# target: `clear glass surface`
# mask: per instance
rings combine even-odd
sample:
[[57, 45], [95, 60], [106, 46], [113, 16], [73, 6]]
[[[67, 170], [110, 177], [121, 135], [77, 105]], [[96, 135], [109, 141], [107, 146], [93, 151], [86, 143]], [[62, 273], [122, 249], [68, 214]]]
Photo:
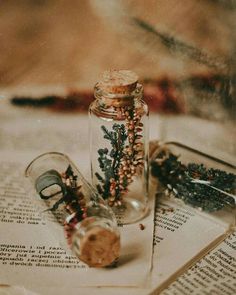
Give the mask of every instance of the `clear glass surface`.
[[109, 206], [111, 206], [116, 215], [119, 223], [126, 224], [136, 222], [144, 217], [148, 210], [148, 109], [146, 103], [141, 100], [142, 92], [142, 88], [140, 84], [130, 97], [120, 94], [104, 94], [100, 89], [95, 87], [95, 97], [97, 98], [90, 106], [89, 112], [90, 116], [90, 144], [91, 166], [92, 180], [93, 184]]
[[[157, 143], [153, 144], [152, 148], [151, 163], [152, 175], [158, 179], [158, 192], [165, 195], [173, 200], [184, 201], [185, 203], [194, 207], [199, 211], [203, 211], [212, 216], [218, 216], [222, 219], [226, 219], [229, 224], [235, 225], [236, 211], [236, 198], [235, 194], [236, 190], [236, 166], [232, 164], [217, 158], [213, 155], [209, 155], [177, 142], [168, 142], [163, 144]], [[187, 167], [189, 171], [182, 175], [178, 165], [177, 167], [174, 162], [173, 166], [170, 166], [170, 162], [165, 162], [169, 157], [170, 154], [177, 156], [177, 161]], [[174, 179], [170, 187], [170, 184], [164, 185], [161, 179], [166, 168], [170, 170], [170, 167], [175, 167], [166, 177], [170, 182]], [[175, 191], [178, 186], [183, 192], [183, 187], [189, 188], [187, 192], [192, 195], [186, 198], [187, 194], [182, 198], [180, 194], [175, 194], [180, 192]], [[198, 194], [202, 192], [202, 188], [208, 194], [202, 199], [197, 197]], [[188, 182], [188, 184], [181, 187], [183, 176]], [[180, 173], [177, 176], [174, 170], [176, 167]], [[158, 169], [156, 165], [163, 168]], [[175, 175], [172, 179], [171, 173]], [[208, 169], [209, 173], [205, 174]], [[162, 171], [160, 176], [159, 171]], [[193, 190], [196, 189], [196, 194]]]
[[[98, 195], [96, 191], [84, 178], [77, 168], [66, 155], [60, 153], [50, 152], [39, 156], [30, 163], [26, 169], [25, 174], [30, 181], [31, 185], [31, 193], [34, 197], [36, 191], [38, 200], [42, 203], [43, 213], [48, 221], [48, 225], [53, 231], [54, 235], [61, 243], [64, 248], [66, 243], [80, 259], [91, 266], [99, 267], [109, 265], [119, 257], [120, 242], [119, 235], [114, 214], [110, 208], [106, 206], [103, 199]], [[64, 227], [64, 238], [62, 231], [56, 229], [52, 222], [51, 214], [54, 214], [56, 224]], [[108, 235], [107, 241], [103, 241], [104, 233]], [[93, 235], [95, 239], [91, 241], [88, 238]], [[95, 253], [100, 249], [100, 256]], [[108, 245], [104, 245], [103, 242], [108, 243]]]

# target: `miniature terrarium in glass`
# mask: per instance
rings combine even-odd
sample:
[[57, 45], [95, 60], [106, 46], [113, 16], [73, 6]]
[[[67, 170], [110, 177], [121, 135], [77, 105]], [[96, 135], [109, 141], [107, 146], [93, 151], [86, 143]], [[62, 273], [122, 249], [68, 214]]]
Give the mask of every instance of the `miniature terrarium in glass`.
[[162, 144], [155, 142], [150, 145], [151, 163], [151, 173], [154, 178], [158, 180], [158, 192], [167, 196], [173, 199], [177, 199], [182, 201], [186, 204], [205, 212], [216, 212], [224, 209], [228, 216], [232, 215], [235, 220], [236, 200], [236, 168], [234, 164], [226, 162], [213, 156], [176, 142], [170, 142]]
[[89, 112], [90, 116], [90, 145], [91, 165], [92, 181], [98, 192], [115, 213], [120, 223], [127, 224], [135, 222], [143, 218], [146, 214], [148, 210], [148, 108], [146, 104], [142, 99], [143, 95], [143, 89], [142, 85], [138, 83], [138, 78], [136, 74], [127, 70], [120, 70], [118, 71], [108, 71], [104, 72], [101, 80], [95, 86], [94, 94], [95, 100], [90, 106]]
[[60, 153], [52, 152], [43, 154], [34, 159], [26, 168], [25, 175], [30, 181], [31, 193], [34, 197], [36, 192], [43, 210], [44, 215], [49, 227], [53, 230], [53, 234], [64, 248], [70, 247], [72, 251], [80, 260], [93, 267], [101, 267], [109, 265], [116, 261], [119, 256], [120, 248], [120, 236], [117, 228], [115, 216], [111, 209], [104, 204], [104, 200], [98, 195], [96, 191], [84, 178], [77, 168], [66, 155]]

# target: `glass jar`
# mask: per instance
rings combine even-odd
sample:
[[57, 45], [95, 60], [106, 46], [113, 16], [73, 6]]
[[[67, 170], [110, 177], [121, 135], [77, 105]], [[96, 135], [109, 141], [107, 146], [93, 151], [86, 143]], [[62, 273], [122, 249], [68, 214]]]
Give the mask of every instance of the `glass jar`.
[[158, 193], [162, 194], [173, 199], [180, 200], [186, 204], [206, 212], [215, 212], [224, 209], [228, 217], [232, 216], [233, 224], [235, 221], [236, 199], [236, 167], [235, 165], [209, 155], [177, 142], [160, 143], [156, 141], [150, 143], [151, 173], [154, 179], [158, 179]]
[[93, 267], [102, 267], [112, 264], [119, 257], [120, 245], [120, 236], [117, 228], [114, 214], [110, 208], [104, 205], [104, 201], [83, 177], [77, 168], [66, 155], [55, 152], [41, 154], [31, 162], [26, 169], [25, 176], [30, 180], [31, 194], [35, 196], [35, 191], [40, 197], [40, 204], [42, 204], [44, 216], [49, 226], [53, 230], [53, 234], [64, 248], [68, 248], [68, 244], [72, 251], [80, 260]]
[[102, 80], [95, 85], [94, 93], [95, 99], [89, 108], [90, 120], [90, 149], [92, 181], [98, 192], [115, 213], [120, 223], [127, 224], [135, 222], [143, 218], [146, 214], [148, 210], [148, 108], [146, 104], [142, 99], [143, 95], [143, 87], [138, 82], [137, 74], [123, 69], [118, 71], [107, 71], [103, 73]]

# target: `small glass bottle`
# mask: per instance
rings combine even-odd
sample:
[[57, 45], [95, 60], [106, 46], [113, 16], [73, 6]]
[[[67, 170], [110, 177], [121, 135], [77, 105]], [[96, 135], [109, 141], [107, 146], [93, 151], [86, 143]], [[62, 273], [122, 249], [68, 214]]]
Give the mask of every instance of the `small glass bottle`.
[[205, 212], [211, 213], [222, 210], [228, 215], [228, 220], [232, 214], [233, 223], [235, 223], [236, 195], [236, 167], [233, 163], [228, 163], [211, 155], [209, 155], [178, 142], [171, 142], [161, 143], [156, 141], [150, 143], [150, 160], [151, 172], [153, 179], [157, 180], [158, 189], [158, 193], [179, 201]]
[[102, 80], [95, 85], [94, 93], [95, 99], [91, 105], [89, 110], [90, 118], [90, 150], [92, 181], [99, 193], [113, 210], [118, 218], [120, 223], [127, 224], [135, 222], [143, 218], [146, 214], [148, 210], [148, 108], [146, 104], [143, 100], [143, 89], [142, 85], [138, 83], [138, 78], [136, 74], [127, 70], [120, 70], [118, 71], [107, 71], [103, 73]]
[[119, 258], [120, 246], [120, 236], [118, 231], [114, 214], [110, 208], [104, 205], [104, 201], [83, 177], [77, 168], [66, 155], [55, 152], [41, 154], [31, 162], [26, 169], [25, 176], [29, 178], [31, 185], [31, 192], [33, 196], [36, 192], [40, 197], [40, 204], [43, 205], [43, 211], [45, 218], [57, 239], [64, 248], [68, 248], [68, 244], [72, 251], [80, 260], [93, 267], [103, 267], [111, 264]]

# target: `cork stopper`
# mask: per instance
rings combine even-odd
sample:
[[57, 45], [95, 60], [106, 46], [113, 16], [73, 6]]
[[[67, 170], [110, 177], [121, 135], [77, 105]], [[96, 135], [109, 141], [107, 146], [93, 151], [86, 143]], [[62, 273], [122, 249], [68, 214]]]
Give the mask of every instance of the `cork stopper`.
[[138, 81], [138, 76], [133, 72], [129, 70], [109, 70], [111, 71], [106, 71], [102, 74], [102, 78], [98, 85], [102, 90], [108, 93], [121, 94], [129, 94], [133, 91], [134, 91], [137, 85]]
[[79, 259], [84, 262], [88, 265], [92, 267], [100, 267], [109, 266], [113, 262], [119, 257], [120, 249], [120, 238], [116, 233], [99, 226], [94, 226], [96, 227], [91, 228], [82, 239], [80, 245], [80, 252]]

